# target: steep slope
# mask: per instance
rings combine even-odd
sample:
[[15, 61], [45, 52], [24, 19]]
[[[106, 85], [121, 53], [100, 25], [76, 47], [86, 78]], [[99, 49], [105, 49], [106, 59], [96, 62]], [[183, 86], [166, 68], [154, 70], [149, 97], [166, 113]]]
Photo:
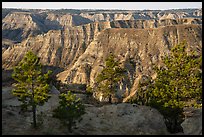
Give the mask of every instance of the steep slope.
[[138, 83], [141, 78], [145, 79], [145, 75], [151, 75], [154, 79], [155, 74], [152, 70], [153, 64], [162, 65], [161, 57], [169, 53], [169, 49], [173, 46], [185, 40], [186, 40], [188, 44], [190, 49], [196, 50], [201, 55], [202, 43], [202, 25], [179, 25], [165, 26], [157, 28], [139, 29], [130, 29], [128, 28], [124, 29], [118, 28], [120, 29], [113, 28], [102, 31], [100, 33], [90, 44], [84, 53], [78, 59], [72, 66], [62, 73], [58, 74], [58, 79], [66, 83], [70, 83], [89, 84], [93, 87], [95, 80], [96, 76], [99, 74], [103, 67], [105, 58], [112, 52], [119, 60], [122, 64], [127, 70], [128, 79], [125, 80], [120, 84], [118, 94], [119, 97], [128, 97], [129, 95], [133, 95], [136, 91]]
[[91, 20], [82, 17], [78, 15], [73, 15], [67, 14], [63, 15], [59, 14], [48, 13], [24, 12], [11, 12], [7, 14], [5, 13], [1, 16], [5, 16], [2, 21], [2, 38], [13, 40], [20, 42], [30, 36], [35, 36], [39, 34], [47, 33], [50, 30], [60, 30], [64, 28], [85, 24], [92, 22]]
[[9, 39], [13, 41], [21, 42], [21, 41], [29, 36], [34, 36], [48, 32], [50, 30], [58, 30], [69, 27], [82, 25], [87, 24], [93, 22], [110, 21], [125, 20], [139, 20], [137, 19], [148, 20], [153, 19], [157, 20], [164, 19], [170, 19], [193, 18], [197, 18], [202, 19], [202, 9], [198, 9], [164, 10], [147, 10], [137, 11], [129, 10], [125, 11], [121, 10], [101, 10], [103, 11], [97, 10], [76, 10], [68, 9], [56, 10], [26, 9], [2, 9], [2, 38]]
[[19, 42], [28, 37], [29, 36], [35, 36], [35, 35], [43, 33], [47, 31], [48, 30], [46, 26], [45, 26], [39, 21], [42, 20], [42, 17], [37, 14], [33, 14], [28, 12], [12, 12], [8, 14], [7, 14], [5, 18], [2, 21], [2, 38], [4, 38], [17, 41]]
[[135, 28], [139, 29], [148, 28], [155, 28], [164, 26], [168, 25], [191, 24], [201, 24], [203, 20], [199, 19], [190, 18], [188, 19], [183, 19], [173, 20], [169, 19], [163, 20], [133, 20], [125, 21], [119, 20], [121, 21], [103, 22], [97, 22], [91, 23], [84, 25], [64, 28], [63, 30], [51, 30], [44, 34], [38, 35], [33, 37], [31, 36], [21, 42], [21, 43], [8, 46], [4, 46], [4, 51], [2, 55], [2, 67], [5, 69], [10, 69], [14, 66], [21, 60], [25, 53], [25, 51], [32, 50], [40, 57], [43, 64], [51, 66], [55, 66], [65, 68], [72, 66], [73, 64], [78, 58], [85, 51], [87, 47], [98, 34], [100, 32], [106, 29], [111, 28]]
[[107, 21], [124, 20], [132, 20], [143, 19], [147, 20], [152, 19], [173, 19], [190, 18], [202, 18], [202, 9], [197, 9], [199, 10], [193, 10], [179, 11], [173, 10], [165, 11], [167, 10], [161, 11], [150, 11], [152, 10], [146, 11], [120, 11], [116, 12], [112, 11], [105, 11], [100, 13], [96, 12], [89, 12], [81, 13], [80, 16], [87, 18], [93, 21]]
[[2, 53], [11, 46], [15, 44], [16, 44], [16, 42], [9, 39], [2, 39]]
[[[72, 14], [60, 14], [48, 13], [45, 21], [45, 25], [49, 24], [51, 21], [51, 26], [53, 26], [53, 28], [53, 29], [57, 29], [54, 27], [57, 26], [60, 26], [60, 28], [64, 28], [69, 27], [81, 25], [91, 23], [92, 21], [86, 18], [82, 17], [78, 15]], [[54, 26], [52, 25], [55, 25], [56, 26]]]

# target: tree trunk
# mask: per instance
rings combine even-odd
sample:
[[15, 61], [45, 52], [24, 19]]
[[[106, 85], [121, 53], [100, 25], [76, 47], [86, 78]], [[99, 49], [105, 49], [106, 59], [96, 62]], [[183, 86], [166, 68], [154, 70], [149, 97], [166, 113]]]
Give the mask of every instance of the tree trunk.
[[69, 120], [68, 125], [68, 129], [71, 134], [72, 132], [72, 130], [73, 120]]
[[111, 97], [113, 96], [109, 95], [109, 103], [112, 103], [111, 99], [113, 98]]
[[36, 120], [36, 106], [34, 105], [32, 106], [33, 118], [33, 127], [36, 128], [37, 127]]
[[112, 81], [114, 80], [111, 80], [110, 88], [112, 93], [111, 93], [110, 92], [109, 99], [109, 103], [113, 103], [111, 101], [112, 95], [111, 94], [112, 94], [114, 89], [113, 90], [113, 85]]
[[170, 132], [173, 133], [177, 133], [177, 119], [175, 118], [171, 118], [170, 121], [169, 125], [170, 123]]
[[173, 130], [172, 128], [173, 133], [176, 133], [177, 131], [177, 119], [175, 117], [173, 120]]
[[31, 99], [32, 101], [32, 105], [30, 106], [32, 106], [33, 120], [33, 127], [36, 128], [37, 127], [36, 124], [37, 126], [36, 121], [36, 105], [34, 103], [34, 93]]
[[32, 93], [32, 105], [33, 119], [33, 127], [36, 128], [37, 127], [36, 120], [36, 106], [34, 101], [35, 93], [34, 95], [34, 90], [33, 81], [31, 85]]

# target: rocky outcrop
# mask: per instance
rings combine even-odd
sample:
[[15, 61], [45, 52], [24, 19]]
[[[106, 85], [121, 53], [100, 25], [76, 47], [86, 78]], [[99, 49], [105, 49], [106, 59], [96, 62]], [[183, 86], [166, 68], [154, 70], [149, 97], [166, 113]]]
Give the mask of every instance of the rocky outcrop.
[[80, 55], [82, 55], [88, 46], [99, 33], [100, 32], [106, 29], [113, 28], [135, 28], [139, 29], [152, 28], [156, 28], [168, 25], [192, 24], [201, 24], [203, 20], [197, 19], [183, 19], [173, 20], [167, 19], [169, 20], [148, 20], [122, 21], [104, 22], [100, 22], [90, 23], [86, 25], [79, 26], [73, 27], [67, 27], [62, 30], [51, 30], [44, 34], [38, 35], [34, 37], [29, 36], [29, 37], [18, 44], [15, 44], [11, 46], [7, 46], [2, 50], [4, 51], [2, 57], [3, 59], [2, 64], [3, 68], [7, 69], [11, 68], [17, 64], [21, 60], [24, 55], [25, 51], [31, 50], [41, 57], [41, 60], [44, 65], [50, 65], [65, 68], [72, 66], [74, 62], [78, 59]]
[[64, 10], [60, 11], [50, 10], [42, 10], [38, 9], [34, 10], [22, 9], [2, 9], [2, 37], [7, 39], [14, 40], [20, 42], [29, 36], [34, 36], [48, 32], [50, 30], [57, 30], [69, 27], [82, 25], [93, 22], [113, 21], [122, 20], [139, 20], [137, 19], [145, 20], [149, 20], [153, 19], [157, 20], [164, 19], [170, 19], [193, 18], [197, 18], [202, 19], [202, 9], [177, 10], [159, 11], [161, 10], [155, 11], [150, 10], [146, 11], [110, 11], [106, 10], [100, 11], [90, 11], [88, 10], [78, 11], [75, 13]]
[[42, 17], [37, 14], [33, 14], [28, 12], [13, 12], [8, 14], [7, 14], [5, 18], [2, 21], [2, 38], [6, 38], [12, 40], [18, 41], [19, 42], [28, 37], [29, 36], [34, 36], [48, 31], [47, 27], [41, 23]]
[[111, 51], [127, 70], [128, 79], [124, 80], [119, 87], [118, 94], [119, 92], [119, 96], [127, 96], [132, 95], [136, 91], [137, 87], [139, 81], [143, 75], [147, 75], [155, 77], [155, 74], [152, 70], [153, 64], [162, 65], [161, 57], [169, 53], [169, 49], [175, 45], [185, 40], [186, 40], [191, 49], [196, 51], [201, 55], [202, 41], [202, 30], [201, 32], [202, 27], [199, 25], [177, 25], [173, 26], [169, 26], [152, 29], [113, 29], [113, 28], [102, 31], [100, 33], [90, 44], [85, 51], [72, 66], [63, 72], [58, 74], [58, 78], [63, 82], [72, 83], [76, 83], [89, 84], [93, 86], [96, 77], [101, 71], [103, 67], [105, 59]]
[[48, 13], [44, 24], [47, 25], [53, 26], [52, 27], [52, 29], [56, 29], [55, 26], [57, 27], [64, 28], [75, 26], [77, 26], [87, 24], [92, 22], [92, 21], [88, 19], [75, 14], [60, 14]]
[[87, 107], [86, 112], [87, 113], [82, 116], [82, 120], [76, 125], [76, 129], [72, 131], [77, 134], [90, 135], [164, 135], [169, 134], [166, 129], [166, 128], [163, 117], [158, 111], [152, 108], [145, 106], [139, 106], [135, 104], [120, 103], [122, 104], [112, 105], [106, 105], [102, 107], [96, 108], [98, 107]]
[[7, 49], [13, 45], [17, 43], [16, 42], [9, 39], [2, 39], [2, 53]]
[[72, 28], [64, 30], [52, 30], [45, 34], [39, 35], [35, 37], [29, 37], [25, 40], [23, 41], [19, 44], [13, 45], [6, 49], [2, 55], [3, 61], [2, 63], [3, 67], [8, 69], [11, 68], [17, 64], [22, 58], [26, 52], [26, 51], [31, 50], [35, 53], [40, 57], [41, 57], [41, 62], [45, 65], [56, 66], [64, 68], [65, 67], [72, 64], [72, 62], [75, 62], [78, 57], [85, 51], [86, 47], [92, 39], [93, 37], [94, 36], [91, 34], [95, 33], [91, 31], [89, 25], [88, 27], [84, 27], [85, 31], [84, 29], [83, 31], [83, 27], [77, 28]]
[[185, 135], [202, 135], [202, 107], [201, 109], [189, 108], [189, 109], [184, 111], [186, 116], [186, 117], [184, 121], [181, 125], [183, 129]]
[[146, 20], [153, 19], [159, 20], [160, 19], [176, 19], [194, 17], [198, 18], [202, 18], [202, 10], [200, 9], [197, 10], [187, 11], [176, 11], [172, 10], [168, 11], [150, 11], [152, 10], [146, 11], [125, 11], [121, 12], [121, 11], [116, 12], [112, 11], [113, 12], [109, 11], [109, 12], [104, 11], [101, 13], [88, 12], [82, 13], [79, 15], [85, 18], [87, 18], [93, 21], [107, 21], [124, 20], [133, 20], [142, 19]]
[[14, 40], [20, 42], [30, 36], [37, 36], [38, 34], [42, 34], [46, 33], [50, 30], [60, 30], [64, 28], [71, 27], [76, 25], [80, 25], [85, 24], [92, 22], [91, 20], [82, 17], [78, 15], [76, 15], [64, 14], [66, 15], [47, 13], [49, 14], [42, 13], [22, 12], [13, 12], [9, 13], [3, 18], [2, 23], [2, 28], [3, 32], [2, 33], [2, 37], [7, 39]]
[[[41, 128], [34, 130], [30, 128], [30, 124], [32, 121], [32, 115], [30, 112], [24, 113], [20, 113], [20, 103], [15, 96], [11, 94], [12, 87], [2, 87], [2, 134], [37, 134], [35, 135], [44, 134], [61, 134], [65, 135], [70, 134], [79, 135], [202, 135], [202, 109], [191, 109], [185, 110], [185, 115], [186, 117], [182, 125], [184, 133], [180, 133], [172, 134], [168, 132], [166, 126], [164, 122], [164, 117], [155, 109], [148, 106], [143, 106], [135, 104], [124, 103], [107, 105], [100, 107], [93, 106], [92, 104], [84, 104], [86, 113], [82, 116], [82, 120], [76, 123], [72, 133], [68, 132], [67, 127], [62, 125], [62, 124], [59, 120], [52, 117], [53, 111], [59, 104], [59, 94], [55, 92], [56, 90], [54, 86], [51, 92], [51, 98], [42, 106], [37, 106], [37, 115], [42, 114], [41, 116], [44, 122], [42, 124]], [[87, 102], [87, 97], [77, 94], [77, 97], [81, 98], [83, 102]]]
[[[200, 54], [202, 45], [202, 34], [201, 30], [202, 26], [202, 18], [189, 18], [199, 16], [202, 10], [182, 11], [175, 12], [147, 11], [139, 12], [135, 11], [129, 12], [104, 12], [103, 14], [100, 12], [92, 13], [87, 11], [79, 14], [74, 14], [68, 13], [64, 14], [39, 10], [27, 11], [4, 12], [5, 17], [3, 18], [2, 31], [2, 68], [8, 70], [16, 66], [23, 57], [27, 51], [31, 50], [39, 57], [42, 64], [53, 68], [56, 73], [60, 72], [57, 77], [64, 83], [72, 83], [85, 84], [93, 86], [95, 82], [95, 78], [102, 69], [106, 57], [108, 56], [109, 52], [113, 52], [121, 63], [127, 70], [128, 79], [123, 79], [118, 87], [117, 98], [126, 98], [124, 101], [134, 94], [136, 91], [139, 80], [145, 75], [153, 77], [156, 76], [152, 70], [152, 64], [162, 65], [161, 56], [168, 54], [171, 47], [185, 40], [186, 40], [189, 45]], [[99, 98], [103, 99], [99, 93]], [[66, 71], [61, 72], [64, 68]], [[141, 19], [138, 17], [145, 17]]]
[[[25, 10], [15, 9], [11, 10], [7, 9], [2, 9], [2, 73], [3, 81], [11, 81], [12, 68], [18, 64], [27, 51], [31, 50], [39, 57], [42, 64], [58, 73], [57, 78], [65, 83], [76, 85], [80, 84], [93, 86], [96, 78], [103, 68], [106, 57], [112, 52], [117, 58], [126, 71], [127, 78], [123, 79], [118, 86], [118, 91], [112, 100], [117, 103], [122, 101], [124, 102], [136, 93], [139, 81], [145, 81], [148, 75], [154, 79], [157, 75], [152, 71], [153, 64], [160, 66], [162, 65], [161, 57], [168, 54], [170, 48], [186, 39], [189, 49], [196, 51], [201, 56], [202, 42], [202, 9], [186, 9], [182, 10], [154, 11], [149, 10], [143, 11], [110, 11], [106, 10], [102, 11], [77, 10], [79, 11], [63, 10], [56, 11], [50, 10]], [[133, 105], [131, 104], [122, 103], [115, 105], [108, 105], [98, 108], [91, 105], [86, 105], [86, 112], [81, 123], [77, 123], [77, 127], [73, 134], [149, 134], [168, 134], [162, 117], [156, 110], [149, 107]], [[4, 88], [2, 91], [2, 105], [3, 111], [2, 116], [4, 128], [2, 130], [4, 134], [22, 134], [22, 128], [25, 134], [34, 133], [27, 128], [25, 131], [25, 127], [29, 127], [31, 117], [21, 116], [17, 113], [20, 103], [15, 97], [11, 95], [10, 88]], [[39, 111], [50, 112], [45, 114], [47, 114], [45, 127], [52, 127], [47, 130], [36, 131], [35, 134], [50, 134], [50, 130], [55, 134], [67, 134], [67, 129], [59, 127], [60, 123], [57, 119], [52, 119], [51, 112], [58, 104], [58, 92], [56, 88], [52, 87], [53, 96], [43, 107], [39, 107]], [[184, 134], [202, 134], [202, 126], [201, 119], [202, 111], [198, 110], [193, 117], [187, 117], [182, 126], [184, 130]], [[81, 97], [83, 102], [91, 102], [85, 94], [78, 94], [77, 97]], [[97, 99], [101, 101], [107, 101], [101, 93], [94, 94]]]
[[[53, 110], [59, 105], [59, 101], [58, 94], [52, 93], [51, 98], [42, 106], [37, 106], [37, 114], [38, 116], [41, 112], [45, 115], [42, 115], [44, 123], [34, 134], [74, 134], [78, 135], [79, 134], [84, 135], [105, 134], [126, 135], [124, 134], [135, 135], [163, 135], [168, 134], [162, 115], [156, 110], [152, 108], [145, 106], [139, 106], [135, 104], [129, 104], [125, 103], [114, 105], [106, 105], [102, 107], [96, 107], [89, 104], [85, 104], [86, 109], [86, 113], [82, 117], [82, 121], [78, 122], [72, 133], [67, 132], [67, 127], [63, 126], [62, 125], [59, 120], [52, 117]], [[18, 113], [20, 110], [20, 103], [15, 96], [11, 94], [12, 87], [3, 87], [2, 92], [2, 124], [3, 122], [2, 129], [3, 134], [32, 134], [33, 130], [30, 127], [30, 122], [32, 122], [32, 116], [30, 112], [24, 113]], [[49, 132], [48, 127], [52, 126], [53, 130]]]
[[193, 15], [196, 16], [202, 16], [202, 8], [200, 9], [196, 9], [198, 10], [193, 11]]

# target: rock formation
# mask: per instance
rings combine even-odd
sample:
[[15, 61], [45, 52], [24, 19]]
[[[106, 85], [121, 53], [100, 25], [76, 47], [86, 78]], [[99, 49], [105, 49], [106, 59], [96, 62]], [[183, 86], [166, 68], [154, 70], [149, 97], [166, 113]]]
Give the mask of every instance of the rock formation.
[[200, 54], [202, 46], [201, 43], [202, 38], [201, 27], [200, 25], [179, 25], [175, 26], [168, 26], [159, 28], [151, 29], [107, 29], [101, 32], [90, 44], [85, 51], [72, 66], [63, 72], [57, 75], [61, 81], [69, 83], [80, 83], [93, 85], [96, 77], [103, 67], [106, 58], [110, 52], [114, 53], [117, 58], [127, 70], [128, 79], [121, 83], [120, 89], [118, 91], [120, 95], [118, 96], [123, 96], [126, 91], [126, 96], [132, 94], [136, 91], [138, 82], [143, 75], [149, 75], [153, 77], [155, 74], [152, 70], [153, 64], [161, 65], [161, 57], [169, 53], [169, 49], [173, 46], [185, 40], [186, 40], [189, 46]]
[[[69, 134], [80, 135], [175, 135], [168, 132], [162, 115], [155, 109], [147, 106], [142, 106], [135, 104], [124, 103], [108, 105], [105, 105], [101, 107], [97, 107], [90, 104], [85, 104], [86, 110], [86, 114], [83, 115], [81, 121], [76, 123], [76, 127], [73, 128], [73, 133], [68, 132], [67, 127], [63, 126], [62, 125], [59, 120], [52, 117], [52, 110], [56, 108], [59, 104], [58, 103], [59, 99], [54, 86], [51, 92], [51, 97], [45, 105], [37, 107], [37, 114], [43, 113], [43, 124], [41, 128], [34, 130], [30, 127], [30, 123], [32, 120], [32, 116], [30, 112], [22, 114], [18, 113], [20, 109], [20, 103], [15, 96], [11, 94], [12, 87], [3, 87], [2, 90], [2, 135], [15, 134], [23, 134], [21, 135], [30, 134], [42, 135], [51, 134], [56, 134], [65, 135]], [[178, 135], [202, 135], [202, 109], [192, 109], [186, 110], [185, 111], [186, 118], [182, 124], [181, 124], [185, 133], [175, 133]]]
[[[65, 84], [73, 85], [77, 89], [76, 84], [82, 84], [85, 88], [87, 84], [92, 87], [95, 83], [95, 79], [102, 69], [106, 58], [111, 51], [115, 55], [120, 63], [127, 71], [126, 74], [128, 76], [119, 83], [115, 99], [115, 104], [98, 107], [87, 104], [92, 101], [89, 96], [82, 94], [77, 94], [86, 104], [86, 113], [81, 121], [73, 131], [73, 133], [67, 133], [67, 128], [61, 127], [59, 120], [52, 118], [52, 110], [57, 107], [59, 98], [58, 97], [59, 91], [53, 86], [51, 91], [53, 94], [51, 98], [43, 107], [39, 107], [38, 112], [42, 111], [46, 113], [44, 127], [49, 127], [34, 131], [29, 128], [31, 117], [27, 115], [18, 115], [20, 102], [15, 97], [11, 95], [11, 87], [2, 88], [2, 124], [4, 125], [2, 129], [3, 134], [22, 134], [22, 129], [24, 134], [112, 134], [121, 135], [130, 134], [141, 135], [162, 135], [169, 134], [164, 123], [162, 115], [155, 109], [145, 106], [139, 106], [135, 104], [121, 103], [126, 101], [136, 93], [139, 81], [145, 81], [148, 76], [156, 79], [156, 75], [153, 69], [153, 65], [162, 66], [161, 56], [168, 55], [171, 48], [177, 44], [186, 40], [189, 50], [195, 50], [200, 56], [202, 53], [202, 9], [153, 10], [134, 11], [128, 10], [76, 10], [72, 9], [52, 10], [47, 10], [36, 9], [31, 10], [23, 9], [2, 9], [2, 81], [11, 81], [11, 75], [13, 67], [19, 63], [27, 51], [31, 50], [39, 57], [42, 64], [55, 72], [58, 80]], [[191, 116], [187, 115], [182, 125], [184, 133], [177, 133], [190, 135], [197, 134], [202, 134], [202, 110], [193, 110]], [[100, 101], [107, 101], [100, 92], [94, 92], [94, 97]]]
[[[139, 106], [135, 104], [131, 104], [123, 103], [115, 105], [106, 105], [102, 107], [96, 107], [86, 103], [86, 113], [82, 117], [82, 121], [76, 124], [76, 128], [73, 128], [73, 133], [69, 133], [67, 130], [67, 127], [63, 126], [62, 125], [59, 120], [52, 117], [52, 111], [59, 105], [58, 100], [59, 102], [58, 94], [51, 92], [52, 94], [51, 98], [44, 105], [37, 108], [37, 115], [43, 112], [43, 120], [44, 122], [42, 127], [33, 131], [30, 127], [30, 122], [32, 122], [32, 117], [31, 113], [25, 113], [21, 115], [18, 113], [20, 109], [20, 103], [17, 98], [11, 95], [11, 88], [2, 88], [2, 123], [4, 124], [2, 128], [2, 134], [48, 134], [57, 134], [94, 135], [94, 134], [101, 135], [103, 134], [120, 135], [164, 135], [168, 134], [162, 115], [156, 110], [152, 108], [145, 106]], [[52, 127], [52, 131], [48, 130]]]
[[189, 48], [194, 50], [201, 54], [202, 44], [202, 17], [201, 19], [202, 9], [157, 11], [102, 11], [73, 11], [74, 13], [47, 10], [9, 10], [7, 9], [2, 12], [2, 67], [5, 70], [10, 70], [17, 65], [27, 51], [31, 50], [40, 57], [43, 65], [51, 67], [55, 72], [61, 72], [57, 75], [58, 79], [64, 83], [72, 83], [85, 84], [93, 86], [96, 77], [101, 70], [105, 59], [110, 52], [113, 52], [121, 63], [127, 70], [127, 74], [128, 78], [123, 80], [119, 86], [117, 96], [120, 98], [125, 98], [124, 102], [136, 92], [139, 80], [146, 75], [153, 77], [157, 76], [152, 70], [152, 64], [162, 65], [161, 56], [168, 54], [171, 47], [185, 40], [188, 42]]
[[87, 107], [87, 113], [82, 116], [82, 121], [79, 121], [81, 122], [77, 124], [75, 131], [74, 129], [74, 133], [78, 134], [89, 135], [165, 135], [169, 134], [166, 129], [164, 122], [163, 116], [156, 110], [152, 108], [145, 106], [139, 106], [135, 104], [134, 104], [120, 103], [122, 104], [112, 105], [106, 105], [102, 107], [99, 108], [95, 107]]
[[118, 10], [113, 11], [107, 10], [100, 11], [94, 10], [96, 11], [83, 10], [75, 11], [67, 10], [69, 11], [63, 10], [59, 11], [51, 10], [40, 10], [14, 9], [2, 9], [2, 37], [8, 39], [14, 40], [20, 42], [29, 36], [34, 36], [45, 33], [50, 30], [57, 30], [62, 29], [66, 27], [82, 25], [93, 22], [124, 20], [136, 20], [140, 19], [145, 20], [156, 19], [154, 20], [169, 19], [194, 18], [202, 19], [202, 9], [174, 10], [169, 10], [163, 11], [159, 10], [151, 11], [152, 10], [144, 11], [135, 11], [131, 10], [127, 11], [116, 11]]
[[[22, 57], [24, 52], [21, 51], [33, 50], [36, 53], [42, 58], [42, 63], [48, 65], [52, 65], [64, 68], [68, 66], [73, 64], [78, 58], [86, 49], [93, 40], [98, 33], [105, 29], [112, 28], [138, 28], [136, 29], [155, 28], [169, 25], [190, 24], [201, 24], [203, 20], [188, 18], [190, 19], [166, 20], [145, 20], [123, 21], [101, 22], [91, 23], [86, 25], [71, 27], [61, 30], [51, 30], [46, 33], [35, 36], [34, 37], [30, 36], [18, 44], [4, 44], [7, 40], [3, 40], [3, 45], [5, 45], [3, 51], [7, 51], [3, 55], [3, 68], [10, 68], [16, 65]], [[13, 58], [13, 51], [17, 55]], [[19, 49], [22, 53], [18, 54]], [[8, 62], [8, 60], [12, 60]]]
[[201, 109], [189, 108], [187, 109], [189, 110], [184, 110], [186, 118], [185, 119], [182, 123], [181, 125], [183, 129], [185, 135], [202, 135], [202, 107]]

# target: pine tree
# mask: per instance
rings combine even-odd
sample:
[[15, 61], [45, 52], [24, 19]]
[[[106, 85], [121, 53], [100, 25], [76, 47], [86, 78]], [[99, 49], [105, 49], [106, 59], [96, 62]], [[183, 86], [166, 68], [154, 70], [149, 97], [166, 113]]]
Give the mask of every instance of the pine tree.
[[77, 100], [76, 95], [73, 95], [69, 90], [67, 94], [63, 93], [60, 94], [59, 99], [60, 99], [59, 104], [60, 104], [53, 112], [53, 117], [55, 117], [59, 119], [63, 122], [63, 124], [67, 126], [69, 131], [72, 132], [72, 128], [75, 123], [76, 120], [80, 120], [82, 115], [85, 114], [85, 107], [82, 103], [79, 97]]
[[[163, 57], [164, 66], [159, 68], [155, 66], [155, 70], [157, 74], [157, 77], [154, 82], [150, 82], [146, 91], [144, 91], [147, 98], [142, 100], [149, 100], [143, 103], [143, 104], [152, 106], [158, 109], [164, 116], [166, 120], [167, 125], [170, 132], [179, 132], [178, 126], [179, 127], [183, 119], [183, 107], [198, 107], [202, 106], [202, 56], [192, 51], [186, 52], [187, 46], [185, 42], [177, 45], [172, 48], [169, 56]], [[135, 102], [141, 101], [136, 98]]]
[[42, 66], [39, 61], [40, 59], [30, 51], [26, 53], [26, 54], [20, 63], [15, 67], [14, 66], [14, 70], [12, 74], [12, 78], [17, 82], [14, 87], [14, 90], [12, 91], [13, 95], [18, 97], [18, 100], [22, 102], [21, 106], [21, 110], [23, 111], [27, 111], [31, 107], [33, 115], [33, 125], [35, 129], [37, 127], [36, 118], [36, 110], [38, 105], [42, 105], [46, 102], [48, 101], [49, 97], [50, 97], [48, 93], [49, 91], [49, 86], [47, 83], [48, 78], [51, 72], [52, 71], [48, 71], [48, 73], [44, 74], [42, 74]]
[[152, 78], [150, 76], [146, 76], [147, 79], [145, 81], [141, 82], [141, 80], [139, 81], [138, 88], [134, 96], [130, 98], [127, 102], [139, 104], [137, 105], [148, 105], [150, 97], [149, 94], [150, 93], [146, 90], [152, 86], [153, 82]]
[[184, 42], [172, 48], [170, 56], [164, 57], [164, 61], [165, 67], [156, 69], [157, 75], [158, 75], [152, 88], [150, 89], [152, 94], [152, 100], [150, 104], [154, 106], [160, 110], [168, 120], [170, 132], [177, 132], [177, 126], [182, 122], [181, 118], [183, 117], [182, 113], [184, 107], [199, 107], [199, 101], [202, 102], [202, 69], [201, 71], [202, 65], [202, 56], [195, 55], [197, 54], [191, 51], [188, 55], [186, 49], [187, 47], [185, 42]]
[[116, 92], [116, 87], [118, 83], [121, 79], [125, 77], [124, 73], [125, 71], [125, 69], [121, 68], [118, 61], [115, 61], [115, 58], [113, 54], [111, 53], [105, 61], [105, 66], [100, 74], [97, 76], [96, 81], [98, 85], [97, 90], [102, 91], [104, 96], [105, 97], [109, 97], [109, 101], [111, 104], [111, 99], [112, 95]]

